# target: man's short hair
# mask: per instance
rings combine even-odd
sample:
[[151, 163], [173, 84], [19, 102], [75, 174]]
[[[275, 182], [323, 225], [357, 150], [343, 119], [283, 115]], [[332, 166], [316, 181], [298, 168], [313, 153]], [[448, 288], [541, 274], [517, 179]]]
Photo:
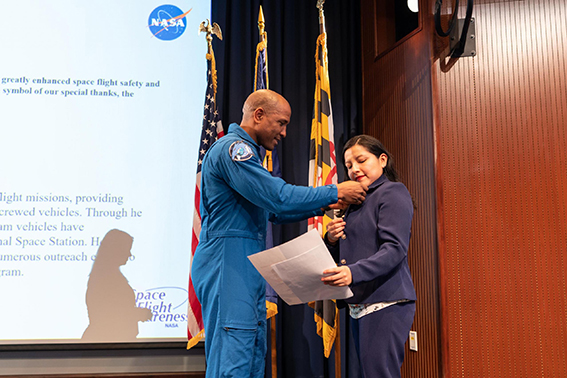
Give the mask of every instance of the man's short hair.
[[261, 92], [255, 92], [248, 97], [243, 106], [242, 110], [245, 115], [248, 112], [252, 113], [253, 112], [260, 107], [263, 108], [266, 113], [270, 113], [278, 107], [279, 103], [279, 99], [275, 92], [270, 91], [266, 90], [261, 90]]

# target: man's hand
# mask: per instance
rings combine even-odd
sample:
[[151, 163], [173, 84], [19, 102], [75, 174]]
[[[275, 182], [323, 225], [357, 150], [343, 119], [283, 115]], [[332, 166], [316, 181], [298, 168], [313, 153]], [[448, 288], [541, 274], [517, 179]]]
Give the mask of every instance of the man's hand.
[[367, 186], [357, 182], [353, 181], [346, 181], [337, 185], [338, 193], [338, 199], [348, 204], [360, 204], [365, 200], [366, 192], [369, 188]]
[[339, 210], [344, 210], [348, 208], [349, 204], [341, 200], [340, 199], [337, 203], [331, 204], [327, 206], [328, 209]]

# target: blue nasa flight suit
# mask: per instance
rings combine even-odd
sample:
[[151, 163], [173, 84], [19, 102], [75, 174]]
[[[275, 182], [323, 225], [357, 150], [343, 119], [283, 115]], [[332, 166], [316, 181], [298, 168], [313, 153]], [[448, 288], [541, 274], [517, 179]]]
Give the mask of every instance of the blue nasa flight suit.
[[266, 322], [265, 281], [246, 257], [264, 249], [268, 220], [275, 223], [292, 222], [323, 214], [321, 208], [338, 201], [336, 185], [330, 185], [316, 188], [295, 186], [271, 175], [261, 164], [258, 144], [237, 124], [231, 124], [227, 135], [221, 138], [211, 146], [202, 162], [201, 193], [201, 210], [202, 225], [199, 243], [192, 262], [191, 275], [197, 296], [202, 306], [205, 333], [206, 373], [206, 377], [263, 377], [266, 351]]

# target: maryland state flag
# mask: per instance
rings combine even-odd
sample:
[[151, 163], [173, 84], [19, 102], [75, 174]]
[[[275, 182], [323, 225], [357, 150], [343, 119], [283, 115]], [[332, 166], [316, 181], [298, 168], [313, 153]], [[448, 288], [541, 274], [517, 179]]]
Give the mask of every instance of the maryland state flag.
[[[322, 31], [317, 40], [316, 63], [316, 84], [314, 98], [314, 107], [312, 123], [310, 146], [309, 177], [309, 185], [315, 187], [331, 184], [337, 184], [336, 159], [334, 140], [334, 128], [332, 114], [327, 54], [327, 39], [326, 32]], [[323, 340], [325, 358], [329, 356], [336, 336], [338, 311], [334, 300], [310, 302], [309, 306], [315, 309], [314, 317], [317, 324], [317, 333]], [[311, 218], [308, 224], [308, 230], [317, 229], [322, 236], [325, 232], [327, 223], [334, 217], [332, 209], [322, 216]]]

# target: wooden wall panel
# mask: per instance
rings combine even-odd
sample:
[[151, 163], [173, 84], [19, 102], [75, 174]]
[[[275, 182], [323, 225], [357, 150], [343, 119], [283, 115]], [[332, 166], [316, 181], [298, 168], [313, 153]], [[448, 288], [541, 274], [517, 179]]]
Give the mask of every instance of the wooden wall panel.
[[416, 315], [412, 329], [418, 333], [418, 352], [409, 351], [406, 345], [406, 358], [402, 369], [403, 377], [437, 377], [440, 373], [439, 307], [437, 246], [436, 233], [433, 140], [430, 49], [430, 29], [422, 23], [421, 29], [392, 50], [379, 56], [376, 49], [380, 44], [375, 40], [378, 20], [374, 0], [361, 0], [362, 23], [363, 97], [364, 133], [374, 136], [381, 140], [393, 155], [402, 180], [406, 185], [414, 198], [417, 208], [414, 215], [409, 253], [409, 262], [417, 294]]
[[181, 373], [136, 373], [104, 374], [54, 374], [32, 375], [2, 375], [3, 378], [79, 378], [205, 378], [205, 372], [185, 372]]
[[[365, 31], [376, 30], [372, 0], [362, 0], [364, 131], [382, 140], [395, 156], [403, 179], [417, 201], [410, 252], [410, 265], [418, 293], [417, 313], [413, 328], [418, 331], [419, 352], [408, 352], [402, 372], [404, 377], [567, 377], [567, 99], [567, 4], [562, 0], [486, 0], [475, 2], [477, 57], [460, 59], [448, 72], [442, 72], [436, 56], [427, 61], [441, 46], [432, 31], [432, 14], [425, 14], [420, 31], [384, 56], [376, 58], [374, 37]], [[421, 9], [433, 10], [434, 0], [428, 0]]]
[[441, 263], [446, 269], [443, 278], [445, 326], [447, 330], [445, 363], [446, 377], [567, 377], [567, 271], [567, 47], [567, 6], [564, 0], [525, 0], [521, 1], [477, 4], [475, 8], [477, 57], [460, 59], [449, 72], [441, 72], [438, 63], [434, 65], [434, 85], [439, 91], [437, 136], [439, 157], [437, 169], [441, 210]]

